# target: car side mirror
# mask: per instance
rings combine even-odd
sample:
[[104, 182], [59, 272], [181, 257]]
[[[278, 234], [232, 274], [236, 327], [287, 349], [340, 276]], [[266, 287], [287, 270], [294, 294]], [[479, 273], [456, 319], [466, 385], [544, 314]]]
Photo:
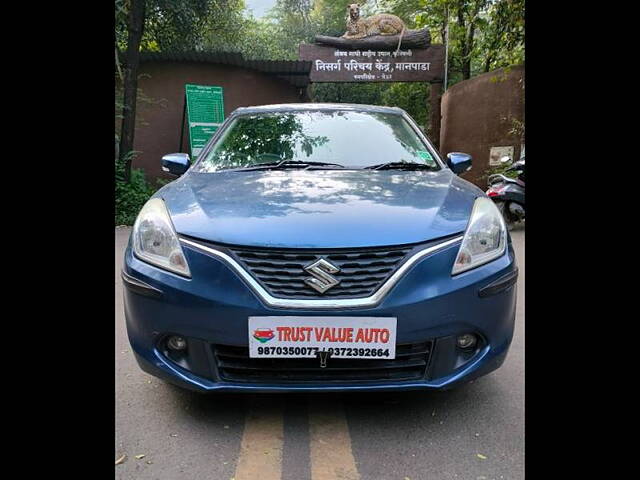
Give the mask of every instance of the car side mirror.
[[465, 153], [459, 152], [451, 152], [447, 154], [447, 164], [452, 171], [457, 174], [460, 174], [470, 170], [472, 166], [472, 159], [471, 155]]
[[180, 176], [186, 172], [190, 166], [190, 158], [188, 154], [184, 153], [171, 153], [163, 156], [161, 161], [162, 169], [163, 171], [176, 176]]

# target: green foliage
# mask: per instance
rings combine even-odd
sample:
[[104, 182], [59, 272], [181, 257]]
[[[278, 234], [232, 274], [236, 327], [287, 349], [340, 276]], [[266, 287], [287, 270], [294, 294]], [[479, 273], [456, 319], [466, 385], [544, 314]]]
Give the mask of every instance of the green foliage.
[[313, 5], [312, 11], [310, 16], [315, 27], [315, 34], [320, 34], [334, 36], [340, 36], [345, 32], [346, 20], [346, 5], [353, 2], [349, 1], [323, 0], [316, 0]]
[[447, 23], [449, 27], [449, 86], [464, 79], [467, 72], [472, 76], [499, 68], [524, 62], [524, 0], [379, 0], [377, 10], [392, 13], [401, 17], [410, 28], [430, 28], [433, 43], [444, 43]]
[[478, 50], [483, 61], [483, 70], [487, 72], [498, 68], [516, 64], [522, 64], [524, 60], [524, 0], [504, 0], [491, 3], [487, 11], [486, 20], [480, 33]]
[[129, 183], [120, 180], [116, 180], [115, 191], [115, 225], [132, 225], [136, 217], [140, 210], [149, 198], [154, 194], [157, 189], [149, 185], [145, 178], [143, 170], [137, 169], [132, 169]]
[[[115, 225], [132, 225], [141, 208], [162, 184], [167, 183], [166, 181], [158, 181], [156, 187], [152, 186], [146, 179], [144, 173], [141, 169], [132, 169], [129, 183], [124, 181], [124, 161], [128, 158], [133, 158], [137, 152], [129, 152], [121, 162], [116, 154], [115, 162]], [[116, 135], [116, 147], [119, 143]]]
[[383, 91], [388, 88], [388, 84], [378, 83], [319, 83], [310, 85], [309, 92], [312, 101], [319, 103], [328, 102], [350, 103], [373, 104], [381, 104]]
[[[251, 16], [244, 17], [235, 27], [239, 33], [238, 38], [232, 50], [241, 52], [246, 59], [273, 59], [294, 60], [298, 58], [298, 45], [303, 42], [311, 42], [318, 31], [317, 21], [312, 15], [312, 8], [309, 0], [277, 0], [276, 4], [264, 18], [256, 19]], [[206, 48], [218, 49], [218, 43], [213, 34], [208, 36]]]
[[143, 171], [139, 169], [135, 169], [131, 170], [131, 178], [128, 183], [124, 181], [124, 165], [126, 161], [135, 157], [138, 152], [129, 152], [121, 159], [118, 158], [118, 149], [119, 139], [117, 134], [115, 140], [116, 151], [115, 154], [115, 200], [116, 212], [115, 225], [132, 225], [136, 218], [140, 210], [146, 202], [160, 187], [168, 182], [165, 180], [158, 180], [155, 187], [147, 182]]
[[238, 41], [234, 50], [239, 51], [246, 59], [257, 59], [298, 60], [298, 45], [301, 41], [300, 32], [295, 33], [293, 27], [290, 34], [288, 32], [289, 26], [283, 23], [278, 23], [263, 19], [257, 20], [250, 17], [244, 21], [242, 28], [242, 38]]
[[122, 51], [127, 49], [122, 46], [126, 46], [127, 32], [127, 17], [129, 9], [128, 0], [115, 0], [115, 30], [116, 46]]
[[[141, 50], [152, 51], [183, 50], [202, 50], [210, 46], [220, 49], [230, 49], [239, 41], [243, 22], [244, 0], [146, 0], [145, 22]], [[116, 6], [115, 26], [116, 44], [120, 51], [125, 51], [127, 43], [127, 18], [129, 2], [125, 0], [115, 0]]]
[[518, 172], [514, 171], [506, 171], [512, 164], [511, 162], [508, 163], [490, 167], [484, 170], [483, 174], [478, 178], [482, 182], [486, 182], [489, 176], [496, 174], [502, 174], [509, 178], [518, 178]]
[[382, 93], [382, 105], [399, 107], [407, 111], [412, 118], [421, 126], [426, 129], [428, 122], [429, 106], [428, 102], [429, 94], [429, 86], [423, 83], [419, 82], [417, 83], [394, 83], [388, 84], [388, 88]]
[[511, 118], [511, 127], [508, 133], [516, 137], [521, 139], [521, 141], [524, 141], [525, 135], [525, 122], [521, 121], [516, 118]]
[[202, 32], [211, 9], [210, 3], [205, 0], [154, 0], [147, 2], [146, 18], [142, 46], [142, 50], [171, 50], [192, 49], [200, 43]]

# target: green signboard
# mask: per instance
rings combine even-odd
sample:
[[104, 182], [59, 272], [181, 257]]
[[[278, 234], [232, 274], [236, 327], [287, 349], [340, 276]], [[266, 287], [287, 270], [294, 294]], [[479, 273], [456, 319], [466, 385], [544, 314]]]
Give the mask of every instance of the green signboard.
[[186, 95], [187, 115], [188, 120], [191, 154], [192, 159], [196, 160], [199, 154], [202, 149], [224, 120], [223, 91], [223, 87], [185, 84]]

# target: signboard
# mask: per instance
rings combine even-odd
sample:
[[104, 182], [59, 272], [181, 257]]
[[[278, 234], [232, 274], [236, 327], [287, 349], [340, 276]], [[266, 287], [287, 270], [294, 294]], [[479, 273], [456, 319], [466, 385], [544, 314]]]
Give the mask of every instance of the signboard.
[[303, 60], [312, 62], [309, 78], [311, 82], [438, 82], [444, 79], [444, 45], [432, 45], [427, 48], [420, 48], [400, 50], [396, 55], [396, 51], [366, 50], [349, 50], [314, 44], [300, 44], [299, 49], [299, 58]]
[[202, 149], [224, 120], [223, 93], [223, 88], [216, 86], [209, 86], [185, 84], [187, 114], [189, 129], [190, 146], [192, 159], [196, 160], [199, 154]]
[[500, 159], [504, 156], [508, 156], [513, 160], [514, 152], [514, 146], [496, 146], [490, 148], [490, 153], [489, 166], [497, 166], [501, 165]]
[[251, 316], [249, 320], [249, 353], [251, 358], [312, 358], [320, 356], [335, 358], [388, 359], [395, 359], [397, 317], [315, 317], [293, 316]]

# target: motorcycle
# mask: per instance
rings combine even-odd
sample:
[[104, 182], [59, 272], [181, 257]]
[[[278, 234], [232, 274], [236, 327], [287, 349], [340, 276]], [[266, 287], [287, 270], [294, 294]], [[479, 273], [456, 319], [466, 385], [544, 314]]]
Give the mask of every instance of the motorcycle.
[[[512, 171], [517, 172], [517, 178], [512, 178], [508, 177], [503, 174], [493, 174], [488, 177], [488, 189], [486, 193], [496, 204], [506, 222], [508, 228], [511, 230], [517, 222], [522, 222], [525, 218], [525, 158], [523, 157], [505, 170], [505, 173]], [[508, 156], [500, 158], [500, 162], [504, 164], [511, 163], [512, 159]]]

